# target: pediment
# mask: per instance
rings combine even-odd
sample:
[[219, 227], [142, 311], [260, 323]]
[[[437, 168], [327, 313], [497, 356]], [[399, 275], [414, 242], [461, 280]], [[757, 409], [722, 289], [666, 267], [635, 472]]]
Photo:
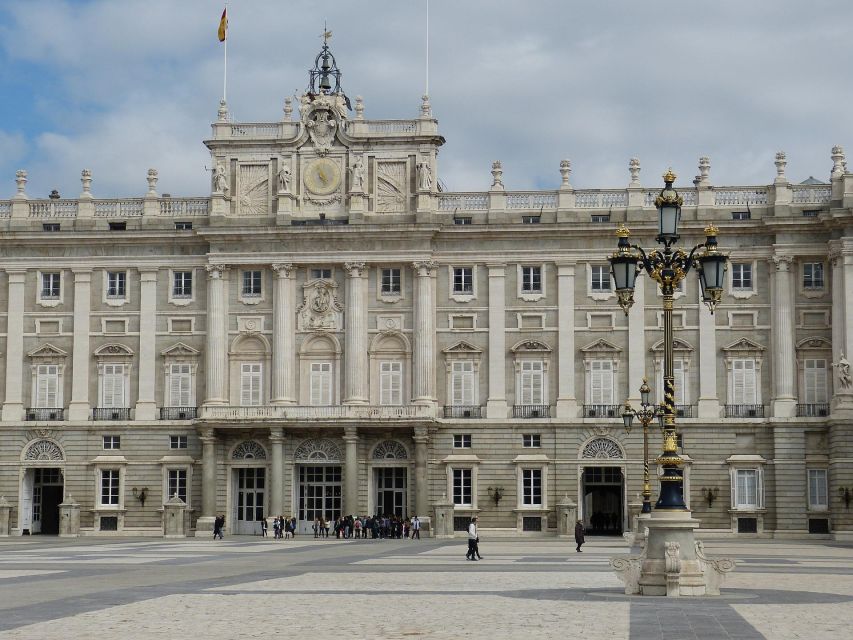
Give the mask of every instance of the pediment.
[[464, 341], [459, 341], [452, 345], [442, 350], [443, 353], [458, 353], [481, 354], [482, 350], [471, 344], [463, 340]]
[[538, 340], [525, 340], [518, 343], [511, 348], [511, 352], [515, 353], [524, 352], [551, 352], [552, 350], [550, 346], [543, 342]]
[[165, 357], [195, 357], [199, 355], [199, 351], [181, 342], [179, 342], [161, 351], [161, 355]]
[[[695, 349], [687, 342], [678, 338], [673, 338], [673, 350], [683, 352], [687, 351], [691, 352]], [[665, 348], [665, 344], [663, 338], [651, 346], [650, 351], [655, 352], [662, 352]]]
[[51, 344], [47, 343], [27, 353], [30, 358], [62, 358], [67, 357], [68, 353], [65, 351]]
[[727, 352], [748, 352], [763, 351], [767, 348], [745, 337], [744, 337], [726, 346], [722, 347], [722, 351]]
[[622, 351], [622, 349], [602, 338], [597, 340], [582, 348], [581, 351], [586, 353], [593, 352], [604, 352], [617, 353]]
[[134, 355], [132, 350], [125, 345], [117, 343], [112, 343], [103, 345], [94, 351], [94, 355], [97, 357], [130, 357]]
[[796, 349], [810, 350], [830, 350], [832, 345], [830, 341], [821, 337], [808, 337], [803, 339], [796, 344]]

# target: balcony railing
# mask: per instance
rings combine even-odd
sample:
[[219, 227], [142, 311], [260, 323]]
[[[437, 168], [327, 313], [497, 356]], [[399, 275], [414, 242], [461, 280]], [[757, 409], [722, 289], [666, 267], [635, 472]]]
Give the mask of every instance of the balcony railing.
[[796, 413], [797, 417], [824, 417], [829, 416], [830, 408], [828, 403], [811, 403], [805, 404], [797, 404]]
[[622, 406], [620, 405], [605, 405], [592, 404], [583, 406], [583, 417], [588, 418], [621, 418]]
[[457, 406], [444, 406], [443, 414], [444, 418], [482, 418], [481, 406], [455, 405]]
[[92, 415], [94, 421], [110, 421], [129, 420], [131, 409], [126, 407], [120, 408], [104, 408], [94, 407]]
[[26, 421], [60, 421], [64, 419], [64, 408], [26, 408]]
[[398, 406], [360, 405], [334, 405], [330, 406], [211, 406], [201, 408], [200, 418], [211, 420], [239, 420], [262, 419], [297, 420], [359, 419], [384, 420], [433, 418], [434, 409], [428, 405], [402, 405]]
[[513, 405], [513, 418], [531, 419], [534, 418], [550, 418], [550, 405]]
[[764, 405], [733, 405], [727, 404], [725, 407], [725, 418], [764, 418]]
[[197, 407], [160, 407], [160, 420], [192, 420], [198, 418], [198, 412]]
[[694, 405], [675, 405], [676, 416], [679, 418], [694, 418]]

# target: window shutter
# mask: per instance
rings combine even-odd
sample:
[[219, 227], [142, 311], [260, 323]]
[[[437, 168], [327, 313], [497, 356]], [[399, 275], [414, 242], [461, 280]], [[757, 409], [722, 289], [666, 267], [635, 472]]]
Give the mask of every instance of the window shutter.
[[380, 362], [380, 404], [387, 405], [398, 405], [402, 403], [402, 362], [394, 361], [396, 362]]
[[673, 369], [675, 388], [675, 403], [678, 405], [683, 405], [687, 404], [685, 390], [686, 379], [684, 361], [680, 360], [675, 360], [673, 363]]
[[59, 407], [60, 403], [58, 393], [58, 365], [39, 365], [37, 369], [37, 376], [36, 407], [51, 408]]
[[188, 407], [192, 405], [191, 380], [191, 366], [188, 364], [172, 364], [170, 370], [169, 384], [170, 394], [170, 406], [175, 407]]
[[310, 394], [312, 405], [317, 406], [330, 405], [332, 396], [331, 363], [311, 363]]
[[103, 367], [102, 386], [103, 392], [103, 407], [110, 408], [118, 408], [125, 407], [124, 378], [124, 365], [120, 364], [105, 364]]
[[261, 404], [261, 363], [245, 363], [241, 365], [241, 405], [246, 406], [257, 406]]
[[590, 384], [591, 385], [590, 398], [591, 404], [598, 405], [608, 405], [613, 404], [612, 400], [613, 394], [613, 369], [611, 361], [591, 361]]
[[806, 359], [804, 372], [805, 380], [805, 402], [809, 404], [827, 402], [828, 393], [826, 365], [826, 360], [822, 359]]

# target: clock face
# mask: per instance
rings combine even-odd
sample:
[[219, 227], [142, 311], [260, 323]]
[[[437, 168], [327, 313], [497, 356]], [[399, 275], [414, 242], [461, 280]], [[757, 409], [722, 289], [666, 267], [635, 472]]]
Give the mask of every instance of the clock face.
[[309, 163], [305, 168], [304, 181], [306, 187], [311, 193], [319, 195], [328, 195], [336, 191], [340, 185], [341, 181], [341, 173], [337, 163], [330, 159], [326, 158], [319, 158]]

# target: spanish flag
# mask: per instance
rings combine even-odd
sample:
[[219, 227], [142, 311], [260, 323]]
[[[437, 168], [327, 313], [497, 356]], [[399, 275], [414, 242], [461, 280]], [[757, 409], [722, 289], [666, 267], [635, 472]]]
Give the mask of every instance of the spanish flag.
[[227, 16], [227, 8], [223, 10], [218, 29], [218, 38], [220, 42], [224, 42], [226, 39], [226, 35], [228, 23]]

